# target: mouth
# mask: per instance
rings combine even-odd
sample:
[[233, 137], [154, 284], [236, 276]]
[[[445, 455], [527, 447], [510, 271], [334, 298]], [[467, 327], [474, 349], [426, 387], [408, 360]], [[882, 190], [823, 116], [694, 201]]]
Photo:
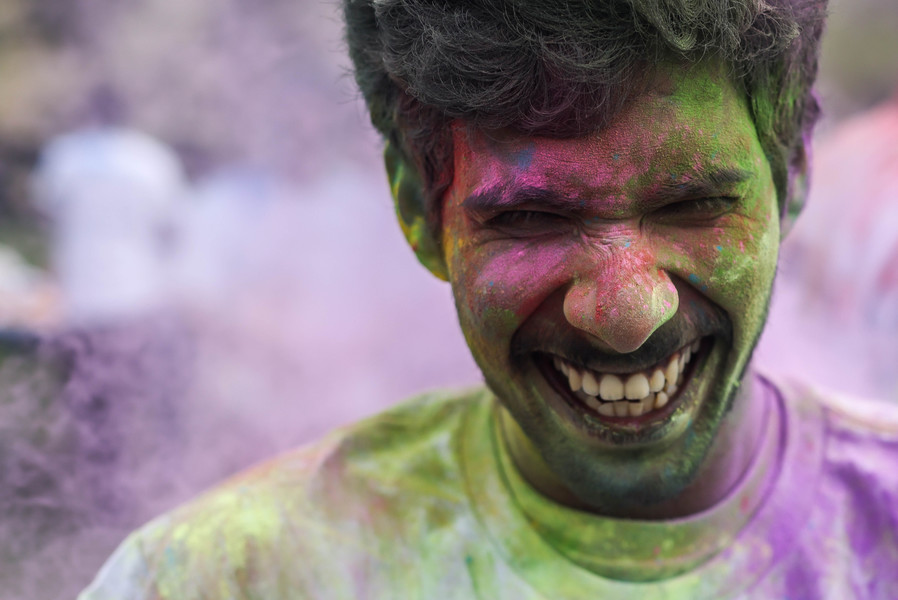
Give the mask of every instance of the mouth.
[[640, 429], [667, 418], [678, 409], [695, 374], [703, 364], [713, 344], [712, 337], [705, 337], [691, 342], [650, 367], [628, 372], [602, 372], [579, 365], [559, 355], [542, 354], [538, 361], [541, 371], [554, 389], [571, 409], [588, 423], [597, 422], [602, 425]]

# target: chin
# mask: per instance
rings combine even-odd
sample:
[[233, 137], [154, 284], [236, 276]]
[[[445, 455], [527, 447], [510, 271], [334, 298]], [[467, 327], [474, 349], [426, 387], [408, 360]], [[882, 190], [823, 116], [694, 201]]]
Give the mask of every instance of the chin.
[[542, 457], [547, 467], [585, 508], [610, 515], [632, 515], [676, 498], [695, 481], [712, 447], [716, 435], [733, 406], [748, 357], [733, 357], [731, 339], [709, 335], [687, 341], [660, 361], [599, 371], [570, 356], [547, 352], [534, 352], [517, 362], [512, 378], [487, 378], [487, 382]]

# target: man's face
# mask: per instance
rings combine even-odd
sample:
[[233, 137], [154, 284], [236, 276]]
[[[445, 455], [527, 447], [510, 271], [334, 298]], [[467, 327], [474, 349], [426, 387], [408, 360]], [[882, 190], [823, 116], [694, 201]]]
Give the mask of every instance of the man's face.
[[443, 248], [463, 333], [487, 381], [548, 467], [580, 500], [594, 507], [625, 507], [629, 501], [646, 505], [677, 496], [695, 477], [722, 431], [736, 430], [751, 409], [751, 398], [735, 393], [765, 321], [779, 247], [779, 220], [773, 181], [745, 100], [716, 65], [672, 66], [660, 72], [652, 91], [636, 98], [605, 130], [576, 139], [551, 139], [504, 132], [487, 134], [458, 125], [453, 131], [455, 176], [443, 203]]

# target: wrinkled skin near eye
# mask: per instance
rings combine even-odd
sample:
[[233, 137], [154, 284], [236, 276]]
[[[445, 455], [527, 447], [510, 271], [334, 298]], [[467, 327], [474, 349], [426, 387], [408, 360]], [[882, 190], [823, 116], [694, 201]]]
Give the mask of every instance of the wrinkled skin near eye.
[[[510, 131], [483, 133], [459, 123], [454, 127], [455, 177], [443, 200], [443, 251], [462, 329], [487, 382], [502, 403], [506, 440], [519, 469], [537, 488], [560, 501], [609, 514], [637, 515], [641, 508], [665, 506], [665, 502], [700, 508], [724, 493], [744, 469], [762, 430], [763, 403], [740, 383], [765, 320], [777, 258], [780, 232], [774, 185], [745, 100], [716, 64], [659, 69], [659, 86], [638, 98], [606, 129], [575, 139], [530, 138]], [[602, 377], [602, 373], [628, 374], [660, 364], [690, 344], [700, 349], [681, 389], [666, 407], [632, 419], [607, 418], [582, 405], [556, 368], [560, 359]]]
[[[566, 215], [536, 210], [509, 210], [496, 215], [483, 224], [483, 227], [507, 234], [511, 237], [532, 237], [542, 235], [561, 234], [573, 232], [581, 225], [576, 221], [568, 219]], [[671, 224], [696, 225], [703, 223], [710, 224], [720, 217], [734, 209], [739, 198], [731, 197], [712, 197], [691, 199], [672, 203], [656, 210], [648, 217], [658, 222]]]

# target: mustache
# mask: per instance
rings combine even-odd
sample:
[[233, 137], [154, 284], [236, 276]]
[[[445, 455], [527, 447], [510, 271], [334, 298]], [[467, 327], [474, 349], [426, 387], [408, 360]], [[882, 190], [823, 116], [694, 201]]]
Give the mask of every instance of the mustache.
[[715, 336], [728, 345], [733, 341], [733, 324], [724, 310], [714, 305], [692, 306], [687, 311], [682, 308], [668, 321], [661, 326], [635, 351], [624, 354], [610, 352], [600, 347], [588, 333], [574, 327], [564, 319], [539, 319], [518, 330], [510, 342], [511, 359], [514, 363], [520, 365], [534, 354], [541, 353], [560, 356], [575, 364], [600, 371], [613, 372], [627, 372], [640, 370], [659, 363], [684, 346], [700, 338]]

